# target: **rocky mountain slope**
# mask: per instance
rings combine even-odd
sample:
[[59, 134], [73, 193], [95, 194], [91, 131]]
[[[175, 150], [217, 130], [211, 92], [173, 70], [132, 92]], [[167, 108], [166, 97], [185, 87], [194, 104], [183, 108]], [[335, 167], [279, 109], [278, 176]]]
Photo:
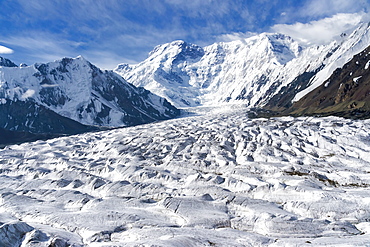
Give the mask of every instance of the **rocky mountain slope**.
[[64, 59], [49, 63], [18, 67], [8, 60], [2, 59], [0, 70], [0, 127], [10, 130], [40, 133], [60, 133], [64, 134], [79, 133], [97, 128], [92, 126], [114, 127], [135, 125], [172, 118], [178, 115], [179, 111], [164, 99], [157, 96], [142, 88], [137, 88], [112, 71], [103, 71], [93, 65], [82, 57]]
[[10, 144], [17, 144], [26, 142], [30, 142], [38, 140], [46, 140], [55, 137], [57, 137], [57, 135], [49, 134], [38, 134], [27, 132], [12, 131], [1, 128], [0, 129], [0, 148], [4, 148], [6, 146]]
[[9, 67], [17, 67], [17, 65], [10, 60], [2, 57], [0, 57], [0, 66]]
[[292, 101], [297, 101], [305, 95], [323, 83], [336, 69], [341, 67], [355, 55], [367, 47], [370, 42], [370, 31], [368, 23], [361, 24], [352, 34], [338, 36], [338, 39], [326, 45], [304, 47], [286, 35], [278, 34], [263, 34], [237, 41], [216, 43], [203, 48], [183, 41], [178, 41], [158, 46], [151, 52], [146, 60], [136, 65], [120, 64], [115, 70], [131, 83], [137, 86], [142, 86], [151, 91], [166, 98], [176, 106], [181, 107], [204, 105], [215, 105], [227, 103], [242, 103], [250, 107], [263, 107], [281, 109], [291, 106]]
[[361, 118], [370, 116], [370, 46], [363, 51], [355, 56], [341, 68], [336, 69], [332, 75], [320, 86], [315, 89], [293, 104], [293, 106], [286, 112], [287, 114], [302, 115], [335, 115]]

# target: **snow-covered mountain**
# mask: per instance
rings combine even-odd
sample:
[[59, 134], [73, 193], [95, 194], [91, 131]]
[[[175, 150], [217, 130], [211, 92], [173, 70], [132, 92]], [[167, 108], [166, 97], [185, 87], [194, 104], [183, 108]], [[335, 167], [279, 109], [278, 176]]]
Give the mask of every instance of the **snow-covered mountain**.
[[134, 125], [172, 118], [178, 115], [179, 111], [166, 100], [157, 96], [142, 88], [137, 88], [112, 71], [103, 71], [96, 67], [80, 56], [76, 58], [65, 58], [61, 60], [44, 64], [37, 64], [30, 66], [15, 67], [14, 64], [5, 59], [1, 60], [3, 66], [0, 67], [0, 127], [11, 130], [53, 133], [74, 133], [84, 131], [91, 126], [102, 126], [113, 127]]
[[[112, 129], [2, 147], [0, 158], [0, 246], [44, 247], [48, 246], [241, 246], [367, 246], [370, 242], [370, 141], [370, 120], [357, 120], [334, 117], [292, 117], [248, 118], [250, 110], [235, 104], [223, 106], [206, 106], [189, 109], [192, 114], [186, 117], [125, 128]], [[291, 106], [304, 108], [312, 106], [312, 101], [327, 108], [334, 101], [337, 107], [359, 110], [369, 107], [370, 54], [368, 25], [361, 25], [354, 33], [345, 35], [328, 45], [303, 47], [289, 37], [277, 34], [262, 34], [245, 40], [215, 44], [204, 48], [181, 41], [177, 41], [156, 47], [147, 60], [135, 66], [123, 64], [115, 69], [137, 86], [143, 86], [166, 97], [179, 106], [207, 105], [241, 102], [250, 107], [261, 106], [278, 109]], [[118, 126], [142, 123], [176, 116], [180, 112], [165, 100], [142, 88], [137, 88], [111, 71], [102, 71], [79, 56], [75, 59], [67, 58], [51, 63], [17, 67], [10, 60], [0, 60], [0, 128], [0, 146], [7, 136], [21, 140], [46, 139], [52, 135], [24, 133], [19, 130], [55, 133], [92, 130], [94, 126]]]
[[337, 68], [341, 67], [355, 55], [367, 47], [370, 42], [369, 27], [367, 23], [359, 26], [352, 34], [342, 35], [336, 40], [327, 45], [302, 47], [298, 43], [288, 36], [280, 34], [269, 34], [265, 33], [245, 39], [236, 41], [216, 43], [203, 48], [183, 41], [178, 41], [158, 46], [151, 52], [146, 60], [136, 65], [121, 64], [114, 70], [135, 86], [142, 86], [151, 91], [166, 98], [176, 106], [181, 107], [204, 105], [214, 105], [229, 102], [241, 102], [251, 107], [260, 107], [265, 105], [286, 107], [294, 100], [296, 101], [325, 81], [333, 72]]
[[290, 114], [309, 114], [332, 115], [336, 115], [360, 118], [368, 118], [370, 114], [370, 46], [363, 51], [355, 56], [341, 68], [336, 69], [332, 75], [322, 84], [318, 87], [303, 97], [297, 102], [288, 110]]
[[17, 67], [17, 65], [10, 60], [2, 57], [0, 57], [0, 66], [9, 67]]

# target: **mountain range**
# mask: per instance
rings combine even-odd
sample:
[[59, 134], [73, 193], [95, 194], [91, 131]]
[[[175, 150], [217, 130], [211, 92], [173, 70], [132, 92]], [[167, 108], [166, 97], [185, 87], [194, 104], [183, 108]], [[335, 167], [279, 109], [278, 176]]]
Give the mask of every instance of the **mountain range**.
[[[368, 246], [370, 242], [370, 168], [369, 143], [370, 119], [356, 120], [370, 117], [370, 53], [369, 24], [362, 24], [353, 33], [343, 34], [327, 45], [302, 45], [286, 35], [265, 33], [246, 39], [202, 47], [182, 41], [176, 41], [156, 47], [143, 62], [136, 65], [120, 64], [115, 71], [101, 70], [82, 57], [66, 58], [52, 62], [18, 66], [7, 58], [0, 58], [0, 214], [0, 246], [44, 247], [129, 246], [341, 246]], [[185, 112], [192, 112], [185, 117], [163, 121], [180, 116]]]
[[286, 35], [265, 33], [245, 39], [228, 42], [222, 42], [203, 47], [181, 41], [176, 41], [155, 47], [146, 60], [136, 65], [120, 64], [114, 69], [128, 81], [137, 86], [141, 86], [165, 98], [177, 107], [190, 107], [203, 105], [220, 105], [228, 103], [242, 103], [249, 107], [263, 108], [277, 112], [292, 112], [292, 104], [325, 82], [337, 68], [341, 68], [357, 54], [365, 49], [370, 43], [369, 23], [362, 23], [350, 34], [343, 33], [330, 43], [323, 45], [302, 45]]
[[362, 23], [350, 34], [343, 33], [327, 45], [302, 45], [287, 35], [264, 33], [245, 39], [228, 42], [220, 42], [204, 47], [182, 41], [177, 41], [157, 46], [144, 61], [135, 65], [119, 64], [114, 71], [101, 70], [82, 57], [66, 58], [48, 63], [37, 63], [31, 66], [24, 65], [18, 66], [8, 59], [0, 57], [0, 130], [8, 136], [14, 136], [14, 141], [30, 140], [44, 138], [49, 135], [73, 134], [99, 130], [107, 128], [137, 125], [176, 117], [180, 115], [180, 108], [203, 106], [213, 107], [228, 104], [242, 104], [247, 107], [261, 109], [270, 115], [334, 115], [357, 118], [367, 118], [370, 112], [369, 91], [369, 61], [370, 29], [368, 23]]
[[151, 93], [143, 88], [138, 88], [127, 82], [120, 76], [111, 71], [102, 71], [80, 56], [76, 58], [64, 58], [58, 61], [44, 64], [40, 63], [29, 66], [24, 65], [19, 67], [9, 60], [2, 58], [0, 70], [0, 128], [10, 131], [49, 134], [73, 134], [96, 130], [103, 128], [129, 126], [172, 118], [179, 115], [179, 110], [174, 107], [166, 100]]

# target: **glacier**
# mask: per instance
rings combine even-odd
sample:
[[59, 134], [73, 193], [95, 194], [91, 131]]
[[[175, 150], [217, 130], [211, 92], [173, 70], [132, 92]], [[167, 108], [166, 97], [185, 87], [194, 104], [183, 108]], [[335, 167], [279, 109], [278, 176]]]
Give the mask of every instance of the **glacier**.
[[248, 111], [240, 107], [210, 108], [204, 107], [182, 118], [132, 127], [76, 135], [17, 145], [9, 145], [0, 151], [0, 246], [227, 246], [366, 246], [370, 241], [370, 202], [369, 198], [370, 178], [370, 135], [370, 120], [353, 120], [336, 117], [315, 118], [311, 117], [247, 118]]
[[[335, 117], [288, 117], [252, 118], [254, 107], [289, 105], [311, 92], [329, 78], [332, 73], [369, 45], [369, 24], [363, 23], [350, 35], [343, 35], [327, 45], [303, 45], [283, 34], [264, 33], [237, 41], [217, 43], [202, 47], [179, 40], [155, 47], [146, 60], [136, 65], [120, 64], [114, 71], [102, 71], [81, 57], [62, 59], [51, 63], [17, 66], [9, 60], [0, 57], [0, 128], [2, 135], [14, 135], [10, 130], [27, 131], [39, 128], [34, 117], [42, 117], [43, 130], [66, 131], [62, 128], [107, 127], [136, 126], [103, 130], [55, 138], [14, 145], [5, 145], [0, 151], [0, 246], [43, 247], [55, 246], [94, 247], [115, 246], [369, 246], [370, 240], [370, 156], [370, 120], [358, 120]], [[182, 110], [183, 116], [166, 121], [181, 114], [171, 103]], [[361, 81], [358, 76], [352, 80]], [[19, 115], [9, 115], [10, 111]], [[366, 70], [368, 62], [363, 64]]]

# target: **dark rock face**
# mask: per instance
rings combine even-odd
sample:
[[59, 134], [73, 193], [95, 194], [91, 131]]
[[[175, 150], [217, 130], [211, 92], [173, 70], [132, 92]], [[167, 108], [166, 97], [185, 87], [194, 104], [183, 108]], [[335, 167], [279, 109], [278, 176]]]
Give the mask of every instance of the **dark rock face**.
[[2, 57], [0, 57], [0, 66], [9, 67], [18, 67], [17, 65], [10, 60]]
[[279, 111], [284, 111], [288, 108], [292, 106], [292, 101], [298, 92], [299, 92], [307, 88], [311, 79], [324, 67], [322, 66], [315, 70], [316, 71], [311, 71], [305, 72], [297, 77], [294, 81], [287, 86], [282, 88], [278, 93], [273, 96], [265, 106], [264, 109]]
[[175, 45], [179, 46], [180, 49], [180, 53], [178, 54], [177, 55], [173, 62], [173, 64], [177, 64], [178, 63], [184, 61], [188, 59], [196, 59], [201, 58], [204, 54], [205, 53], [202, 47], [192, 44], [188, 44], [188, 43], [183, 41], [179, 41], [177, 42], [173, 42], [172, 45], [177, 46]]
[[[122, 120], [124, 122], [128, 125], [135, 125], [147, 123], [159, 120], [163, 120], [175, 117], [179, 115], [180, 111], [172, 105], [166, 100], [157, 96], [159, 100], [159, 104], [166, 110], [162, 113], [155, 107], [146, 100], [155, 95], [145, 89], [140, 87], [138, 88], [128, 83], [122, 83], [122, 77], [111, 71], [107, 71], [104, 73], [95, 67], [95, 71], [93, 73], [92, 85], [94, 91], [108, 101], [114, 101], [120, 110], [126, 113]], [[102, 106], [104, 110], [98, 113], [96, 120], [107, 117], [110, 110], [109, 107], [103, 104]], [[94, 106], [90, 104], [89, 106]]]
[[60, 136], [61, 135], [55, 134], [38, 134], [27, 132], [16, 131], [12, 131], [0, 128], [0, 137], [1, 135], [0, 142], [0, 148], [2, 148], [10, 144], [17, 144], [26, 142], [30, 142], [38, 140], [44, 140]]
[[320, 86], [295, 103], [293, 105], [286, 113], [297, 115], [333, 115], [356, 118], [370, 118], [370, 45], [367, 49], [356, 55], [346, 64], [342, 68], [335, 70], [331, 77]]
[[0, 105], [0, 128], [6, 129], [11, 131], [15, 131], [37, 133], [60, 134], [73, 134], [82, 133], [88, 131], [96, 130], [99, 128], [83, 125], [73, 120], [62, 116], [31, 100], [23, 101], [13, 101], [7, 100], [7, 102]]

